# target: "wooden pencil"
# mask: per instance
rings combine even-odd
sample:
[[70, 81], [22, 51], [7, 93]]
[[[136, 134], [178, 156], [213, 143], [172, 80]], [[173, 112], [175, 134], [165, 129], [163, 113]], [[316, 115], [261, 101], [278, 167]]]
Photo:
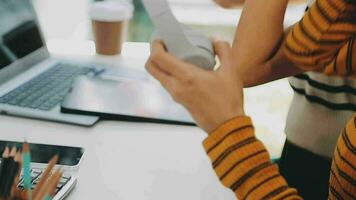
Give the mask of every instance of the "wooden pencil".
[[17, 149], [14, 145], [11, 149], [10, 153], [10, 157], [13, 158], [14, 158], [17, 152]]
[[3, 174], [3, 171], [5, 167], [6, 166], [9, 159], [8, 160], [10, 153], [10, 149], [9, 147], [5, 147], [4, 151], [3, 151], [1, 164], [0, 169], [0, 179]]
[[50, 183], [47, 191], [47, 195], [51, 197], [54, 197], [55, 195], [55, 191], [56, 193], [57, 186], [60, 181], [60, 178], [61, 180], [63, 174], [61, 170], [57, 170], [57, 171], [54, 175], [54, 177], [51, 184]]
[[[3, 185], [0, 184], [0, 200], [52, 200], [56, 192], [57, 186], [60, 181], [62, 174], [61, 170], [57, 170], [53, 172], [54, 168], [58, 161], [59, 157], [56, 154], [50, 161], [46, 169], [43, 173], [38, 183], [32, 192], [31, 173], [30, 164], [31, 162], [30, 147], [28, 143], [24, 142], [22, 149], [24, 153], [18, 152], [16, 147], [11, 147], [13, 148], [6, 147], [2, 155], [2, 161], [0, 165], [0, 178], [0, 183], [3, 183]], [[19, 183], [21, 170], [19, 169], [23, 169], [23, 179], [24, 189], [23, 191], [17, 187]]]
[[[16, 186], [18, 186], [20, 182], [20, 178], [22, 166], [22, 154], [20, 150], [18, 153], [20, 157], [19, 164], [19, 169], [17, 174], [14, 180], [14, 182], [12, 186], [11, 192], [12, 196], [17, 197], [19, 197], [18, 191], [19, 191], [18, 187]], [[16, 160], [16, 157], [15, 158]]]
[[[2, 155], [2, 159], [0, 169], [0, 191], [4, 184], [6, 176], [6, 173], [10, 159], [9, 157], [10, 155], [10, 151], [9, 147], [5, 147], [4, 151]], [[0, 192], [0, 197], [4, 197], [3, 196]]]
[[15, 156], [13, 150], [10, 155], [11, 157], [13, 156], [14, 158], [10, 161], [9, 168], [8, 173], [7, 171], [7, 176], [6, 180], [4, 184], [4, 188], [2, 192], [3, 192], [4, 197], [8, 198], [10, 196], [11, 192], [12, 185], [13, 185], [15, 181], [15, 177], [19, 174], [20, 168], [21, 154], [22, 153], [14, 151], [16, 152]]
[[30, 166], [31, 160], [30, 149], [29, 144], [25, 141], [23, 145], [23, 176], [24, 188], [27, 194], [29, 200], [33, 199], [32, 198], [32, 192], [31, 187], [32, 189]]
[[58, 155], [55, 155], [50, 161], [40, 180], [37, 184], [34, 190], [33, 191], [33, 198], [35, 199], [37, 195], [40, 190], [44, 185], [48, 179], [51, 174], [52, 170], [57, 163], [59, 158]]
[[1, 186], [1, 181], [4, 175], [4, 173], [3, 173], [7, 164], [9, 159], [8, 158], [10, 154], [10, 150], [9, 147], [5, 147], [4, 151], [3, 151], [1, 164], [0, 169], [0, 184]]
[[47, 180], [47, 184], [42, 187], [39, 191], [35, 199], [33, 200], [43, 200], [46, 196], [53, 197], [55, 192], [56, 186], [57, 186], [59, 182], [61, 177], [62, 177], [62, 173], [60, 170], [56, 170], [52, 176]]

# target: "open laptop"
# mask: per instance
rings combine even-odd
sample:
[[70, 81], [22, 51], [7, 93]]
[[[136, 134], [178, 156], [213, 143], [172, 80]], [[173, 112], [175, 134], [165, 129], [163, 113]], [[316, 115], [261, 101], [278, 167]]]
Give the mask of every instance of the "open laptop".
[[104, 71], [102, 67], [91, 64], [84, 64], [69, 62], [58, 60], [50, 56], [40, 30], [36, 14], [30, 0], [12, 0], [10, 1], [0, 1], [0, 113], [6, 114], [48, 120], [89, 126], [98, 121], [99, 117], [60, 113], [60, 103], [70, 89], [75, 78], [80, 75], [96, 76]]

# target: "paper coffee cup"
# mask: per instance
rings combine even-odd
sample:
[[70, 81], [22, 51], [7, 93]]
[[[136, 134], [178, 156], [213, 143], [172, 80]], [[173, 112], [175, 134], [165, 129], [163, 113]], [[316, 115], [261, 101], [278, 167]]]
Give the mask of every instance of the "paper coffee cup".
[[127, 32], [127, 24], [128, 20], [132, 18], [133, 12], [133, 8], [132, 4], [126, 1], [104, 1], [102, 2], [97, 2], [92, 4], [90, 8], [89, 14], [91, 19], [96, 51], [98, 54], [109, 55], [115, 55], [121, 53], [122, 45], [126, 36]]

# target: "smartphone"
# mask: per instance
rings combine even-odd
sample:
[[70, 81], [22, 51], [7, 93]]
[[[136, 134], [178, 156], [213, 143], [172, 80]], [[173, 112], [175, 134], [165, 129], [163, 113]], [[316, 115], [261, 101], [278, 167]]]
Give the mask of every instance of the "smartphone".
[[[60, 167], [63, 173], [61, 180], [58, 184], [54, 195], [53, 200], [62, 200], [67, 197], [69, 193], [73, 190], [77, 182], [77, 179], [75, 175], [83, 156], [84, 152], [84, 148], [80, 147], [64, 146], [32, 143], [29, 143], [30, 147], [31, 159], [31, 176], [33, 187], [35, 187], [38, 181], [46, 168], [49, 161], [54, 155], [58, 155], [59, 157], [56, 167]], [[15, 146], [20, 149], [22, 149], [23, 142], [7, 141], [0, 141], [0, 158], [6, 146], [11, 147]], [[21, 182], [16, 187], [24, 188], [23, 181], [19, 181]]]
[[[84, 153], [84, 148], [80, 147], [67, 146], [51, 145], [45, 144], [29, 143], [30, 146], [31, 160], [32, 163], [45, 164], [47, 164], [54, 155], [58, 155], [59, 159], [57, 165], [65, 166], [70, 167], [75, 167], [79, 165]], [[21, 149], [23, 144], [22, 142], [8, 141], [1, 141], [0, 139], [0, 146], [1, 156], [6, 146], [11, 148], [11, 147], [15, 146], [20, 149]]]

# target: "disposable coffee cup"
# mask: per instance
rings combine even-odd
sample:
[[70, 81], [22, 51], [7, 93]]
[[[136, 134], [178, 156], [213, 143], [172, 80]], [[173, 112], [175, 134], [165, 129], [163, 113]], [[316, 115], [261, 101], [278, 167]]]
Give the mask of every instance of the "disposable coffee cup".
[[127, 30], [128, 22], [132, 17], [133, 13], [133, 7], [131, 3], [124, 1], [103, 1], [101, 2], [96, 2], [91, 5], [89, 13], [91, 19], [96, 51], [98, 54], [107, 55], [113, 55], [120, 54], [122, 49], [122, 45], [124, 41], [127, 34]]

